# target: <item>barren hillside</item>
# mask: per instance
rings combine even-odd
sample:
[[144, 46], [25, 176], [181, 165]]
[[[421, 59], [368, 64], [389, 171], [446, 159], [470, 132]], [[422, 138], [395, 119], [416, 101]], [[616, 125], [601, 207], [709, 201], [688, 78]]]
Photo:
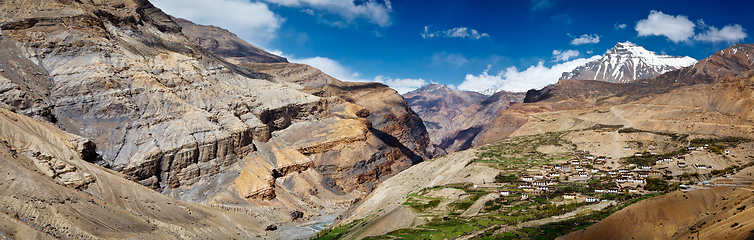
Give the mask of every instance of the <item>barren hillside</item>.
[[[421, 121], [397, 92], [381, 84], [343, 83], [308, 67], [310, 72], [339, 83], [330, 88], [339, 89], [338, 94], [319, 94], [303, 76], [272, 76], [230, 62], [284, 61], [240, 40], [231, 33], [215, 27], [192, 25], [184, 21], [185, 28], [147, 1], [78, 2], [74, 1], [21, 1], [0, 3], [2, 34], [0, 38], [0, 98], [6, 109], [54, 124], [61, 129], [91, 140], [82, 159], [121, 173], [122, 177], [173, 198], [236, 212], [254, 219], [260, 216], [266, 221], [248, 232], [255, 232], [271, 224], [294, 227], [329, 222], [382, 181], [424, 159], [429, 141]], [[228, 40], [206, 45], [202, 39], [222, 38]], [[314, 233], [314, 229], [304, 229], [301, 237]], [[183, 32], [199, 31], [189, 39]], [[283, 65], [295, 70], [302, 65]], [[242, 224], [231, 218], [229, 225]]]

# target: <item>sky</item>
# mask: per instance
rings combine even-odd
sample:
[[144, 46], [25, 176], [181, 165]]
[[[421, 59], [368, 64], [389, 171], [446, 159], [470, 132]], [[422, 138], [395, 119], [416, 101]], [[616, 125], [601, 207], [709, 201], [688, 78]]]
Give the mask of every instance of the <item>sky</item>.
[[286, 57], [291, 62], [309, 64], [340, 80], [380, 82], [404, 93], [432, 83], [441, 83], [460, 90], [481, 91], [490, 88], [512, 91], [524, 91], [556, 83], [561, 74], [598, 58], [617, 43], [629, 41], [659, 54], [691, 57], [700, 60], [736, 43], [754, 43], [749, 31], [754, 30], [754, 18], [750, 14], [754, 1], [660, 1], [654, 0], [614, 1], [523, 0], [519, 1], [467, 0], [237, 0], [150, 0], [154, 5], [171, 15], [187, 19], [199, 24], [218, 26], [229, 30], [245, 40], [270, 52]]

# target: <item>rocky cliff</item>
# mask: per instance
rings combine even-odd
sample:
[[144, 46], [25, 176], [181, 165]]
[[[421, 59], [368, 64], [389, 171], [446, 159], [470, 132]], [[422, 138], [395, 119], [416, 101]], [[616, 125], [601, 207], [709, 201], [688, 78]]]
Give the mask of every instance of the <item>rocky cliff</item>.
[[199, 25], [185, 19], [172, 17], [172, 20], [181, 26], [181, 32], [190, 40], [205, 49], [222, 57], [226, 60], [234, 64], [251, 62], [262, 63], [266, 63], [289, 62], [285, 58], [272, 54], [243, 40], [233, 33], [221, 28], [212, 26]]
[[0, 237], [14, 239], [131, 239], [240, 238], [244, 239], [263, 238], [285, 238], [276, 232], [264, 232], [265, 227], [276, 223], [275, 215], [259, 210], [247, 213], [190, 203], [171, 198], [128, 180], [121, 174], [84, 161], [93, 146], [87, 139], [65, 132], [50, 124], [11, 112], [8, 105], [0, 104], [0, 183], [0, 216], [3, 220], [0, 226]]
[[493, 141], [504, 138], [505, 136], [487, 138], [483, 139], [478, 137], [482, 134], [490, 130], [490, 124], [494, 119], [499, 118], [501, 113], [508, 109], [513, 104], [523, 102], [525, 94], [521, 92], [515, 92], [499, 91], [488, 98], [467, 108], [460, 114], [453, 119], [453, 124], [449, 127], [450, 131], [441, 137], [442, 141], [439, 145], [448, 152], [453, 152], [484, 144]]
[[[381, 181], [422, 160], [429, 141], [421, 121], [408, 107], [402, 97], [384, 85], [340, 83], [329, 87], [334, 94], [324, 94], [294, 77], [288, 78], [274, 77], [230, 62], [260, 61], [259, 56], [271, 61], [285, 61], [278, 57], [261, 53], [221, 57], [210, 51], [227, 52], [228, 47], [205, 48], [201, 37], [186, 38], [183, 30], [199, 28], [180, 21], [186, 29], [148, 2], [123, 0], [104, 3], [83, 3], [72, 1], [7, 1], [0, 6], [2, 34], [0, 56], [0, 100], [11, 110], [52, 123], [66, 131], [91, 139], [83, 159], [123, 173], [125, 177], [169, 196], [249, 214], [268, 214], [270, 220], [279, 223], [308, 221], [337, 214]], [[303, 219], [281, 217], [293, 210], [303, 212]], [[237, 49], [249, 47], [228, 37]], [[211, 34], [230, 34], [213, 28]]]
[[434, 144], [438, 144], [442, 142], [442, 137], [451, 131], [450, 126], [453, 125], [453, 119], [470, 106], [485, 100], [488, 96], [476, 92], [453, 90], [442, 84], [431, 84], [407, 93], [403, 96], [414, 111], [421, 117]]

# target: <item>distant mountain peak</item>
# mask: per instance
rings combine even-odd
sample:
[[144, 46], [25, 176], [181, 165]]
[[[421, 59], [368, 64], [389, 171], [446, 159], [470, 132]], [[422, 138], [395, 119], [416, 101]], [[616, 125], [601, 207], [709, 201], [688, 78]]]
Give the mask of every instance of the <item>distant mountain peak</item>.
[[451, 89], [447, 86], [443, 84], [432, 83], [434, 84], [429, 84], [427, 85], [412, 91], [410, 92], [423, 92], [441, 90], [439, 89], [447, 90]]
[[489, 96], [494, 95], [496, 93], [501, 91], [500, 89], [494, 88], [488, 88], [488, 89], [478, 92], [484, 95]]
[[667, 72], [692, 65], [698, 61], [688, 56], [679, 57], [657, 54], [631, 42], [627, 41], [618, 43], [604, 54], [602, 58], [588, 63], [562, 75], [561, 79], [593, 80], [597, 80], [610, 82], [625, 83], [640, 79], [654, 77]]

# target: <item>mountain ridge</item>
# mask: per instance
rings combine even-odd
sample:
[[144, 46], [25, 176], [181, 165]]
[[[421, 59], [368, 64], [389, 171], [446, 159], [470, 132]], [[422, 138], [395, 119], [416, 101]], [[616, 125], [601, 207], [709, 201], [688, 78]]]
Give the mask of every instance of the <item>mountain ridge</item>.
[[642, 47], [630, 42], [619, 42], [605, 53], [602, 58], [578, 67], [572, 71], [563, 73], [561, 80], [569, 79], [574, 80], [595, 80], [611, 82], [626, 83], [645, 78], [655, 77], [664, 73], [684, 67], [692, 65], [698, 61], [689, 57], [674, 57], [666, 55], [658, 55], [653, 52], [647, 50]]
[[[138, 183], [170, 199], [182, 200], [203, 208], [237, 212], [244, 217], [228, 219], [228, 226], [243, 228], [245, 224], [257, 224], [249, 231], [260, 233], [269, 225], [298, 226], [329, 221], [372, 189], [381, 181], [425, 159], [429, 141], [421, 121], [397, 92], [382, 84], [343, 83], [308, 67], [314, 78], [290, 79], [284, 76], [264, 73], [241, 65], [259, 60], [220, 51], [216, 54], [191, 40], [200, 41], [202, 36], [188, 38], [182, 31], [217, 29], [209, 26], [182, 27], [148, 1], [121, 0], [98, 4], [69, 1], [34, 1], [14, 2], [0, 5], [3, 14], [0, 57], [0, 98], [3, 108], [54, 124], [59, 128], [90, 140], [83, 160], [107, 167], [120, 178]], [[325, 91], [309, 86], [315, 79], [325, 79], [332, 84]], [[288, 70], [298, 70], [296, 64], [276, 63]], [[226, 31], [208, 32], [225, 36], [229, 39], [234, 36]], [[314, 234], [316, 229], [304, 229], [304, 238]], [[39, 216], [31, 213], [18, 213], [25, 219]], [[9, 135], [1, 140], [14, 141], [14, 135]], [[12, 206], [0, 201], [3, 208]], [[85, 183], [79, 191], [87, 191]], [[279, 238], [294, 237], [275, 234]], [[338, 88], [343, 94], [333, 94]]]
[[403, 95], [413, 111], [418, 113], [427, 128], [433, 143], [438, 144], [442, 142], [442, 137], [446, 132], [451, 131], [450, 126], [452, 126], [455, 117], [463, 113], [465, 109], [490, 97], [476, 92], [455, 90], [441, 84], [431, 84], [407, 93]]

